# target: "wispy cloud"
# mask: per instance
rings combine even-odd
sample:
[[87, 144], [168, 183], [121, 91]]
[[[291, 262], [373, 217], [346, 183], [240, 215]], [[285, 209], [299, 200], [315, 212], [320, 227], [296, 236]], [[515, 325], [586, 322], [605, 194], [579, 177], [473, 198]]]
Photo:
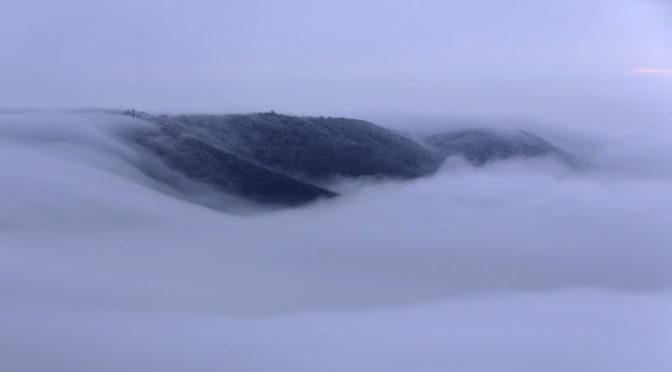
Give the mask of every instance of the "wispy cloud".
[[647, 68], [637, 68], [639, 69], [634, 69], [633, 72], [638, 73], [652, 74], [665, 75], [672, 75], [672, 69], [667, 69]]

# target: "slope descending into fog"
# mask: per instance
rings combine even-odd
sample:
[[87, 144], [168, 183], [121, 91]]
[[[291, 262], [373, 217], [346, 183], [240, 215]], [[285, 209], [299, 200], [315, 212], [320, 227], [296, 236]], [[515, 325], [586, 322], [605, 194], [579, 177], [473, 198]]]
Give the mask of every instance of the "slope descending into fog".
[[434, 174], [448, 156], [459, 155], [476, 165], [518, 157], [551, 157], [568, 164], [574, 159], [542, 138], [527, 132], [500, 132], [480, 129], [447, 132], [430, 137], [424, 144], [395, 131], [364, 121], [344, 118], [300, 117], [276, 114], [272, 112], [241, 115], [140, 115], [145, 119], [158, 124], [155, 128], [135, 133], [133, 140], [158, 156], [168, 167], [180, 171], [191, 179], [213, 185], [220, 190], [262, 203], [295, 205], [337, 195], [328, 189], [333, 182], [341, 179], [362, 177], [407, 180]]
[[180, 171], [191, 179], [214, 185], [225, 192], [244, 197], [259, 202], [265, 203], [295, 205], [325, 197], [331, 197], [337, 194], [323, 188], [293, 178], [243, 159], [207, 141], [186, 135], [181, 135], [164, 127], [160, 128], [159, 135], [139, 138], [138, 142], [150, 148], [171, 167]]
[[429, 136], [425, 141], [446, 156], [461, 156], [474, 165], [482, 166], [492, 162], [515, 158], [549, 157], [572, 166], [578, 166], [580, 162], [542, 137], [526, 131], [518, 130], [472, 129], [453, 131]]
[[315, 182], [326, 181], [338, 177], [381, 176], [404, 178], [414, 178], [434, 172], [440, 162], [438, 154], [416, 142], [393, 131], [362, 120], [318, 117], [299, 117], [266, 113], [243, 115], [207, 115], [149, 116], [149, 120], [156, 122], [165, 128], [184, 137], [188, 136], [226, 150], [240, 157], [273, 170], [293, 175], [298, 178]]
[[158, 125], [155, 130], [143, 131], [135, 134], [135, 141], [159, 156], [168, 166], [183, 173], [192, 179], [208, 183], [224, 191], [259, 202], [292, 205], [304, 203], [336, 194], [322, 186], [338, 178], [362, 176], [407, 179], [435, 173], [443, 158], [435, 151], [392, 131], [364, 121], [350, 119], [298, 117], [265, 113], [246, 115], [216, 115], [142, 116]]

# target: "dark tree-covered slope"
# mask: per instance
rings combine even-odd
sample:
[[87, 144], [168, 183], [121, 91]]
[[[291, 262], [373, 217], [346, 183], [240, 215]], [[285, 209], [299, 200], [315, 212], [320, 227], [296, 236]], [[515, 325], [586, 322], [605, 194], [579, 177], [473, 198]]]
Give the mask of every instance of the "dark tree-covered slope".
[[204, 141], [256, 164], [311, 182], [322, 182], [341, 177], [377, 176], [382, 177], [413, 178], [433, 173], [441, 162], [440, 154], [393, 131], [365, 121], [341, 118], [301, 117], [266, 113], [243, 115], [197, 115], [159, 116], [151, 118], [163, 126]]
[[191, 180], [209, 185], [233, 195], [264, 203], [294, 205], [337, 195], [328, 189], [330, 182], [346, 177], [368, 177], [410, 179], [433, 174], [448, 156], [462, 156], [471, 163], [480, 166], [496, 161], [517, 157], [552, 157], [567, 164], [576, 163], [572, 157], [541, 137], [528, 132], [479, 129], [457, 130], [431, 136], [421, 143], [396, 132], [365, 121], [341, 118], [281, 116], [272, 112], [241, 115], [166, 115], [154, 116], [140, 113], [141, 118], [155, 123], [151, 128], [134, 133], [133, 141], [156, 156], [168, 167], [181, 173]]
[[290, 177], [242, 159], [203, 140], [166, 128], [161, 128], [155, 132], [144, 132], [136, 137], [137, 143], [150, 150], [162, 160], [169, 168], [179, 171], [192, 180], [210, 185], [222, 191], [257, 202], [270, 204], [293, 205], [301, 204], [323, 198], [337, 195], [326, 189]]
[[489, 129], [469, 129], [444, 133], [428, 137], [426, 142], [446, 156], [462, 156], [468, 161], [475, 165], [481, 166], [495, 161], [513, 158], [552, 157], [566, 164], [574, 165], [578, 162], [571, 156], [541, 137], [526, 131], [509, 131]]

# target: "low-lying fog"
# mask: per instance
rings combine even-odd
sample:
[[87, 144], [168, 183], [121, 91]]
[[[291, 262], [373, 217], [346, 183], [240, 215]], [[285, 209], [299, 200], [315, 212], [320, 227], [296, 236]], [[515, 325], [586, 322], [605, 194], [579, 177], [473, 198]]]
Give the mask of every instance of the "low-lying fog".
[[240, 113], [275, 110], [282, 114], [353, 117], [397, 130], [413, 138], [454, 128], [523, 129], [540, 136], [586, 165], [575, 169], [546, 158], [513, 158], [476, 167], [458, 157], [450, 157], [435, 174], [413, 180], [347, 179], [329, 187], [342, 195], [293, 208], [263, 208], [194, 183], [189, 196], [146, 174], [147, 158], [123, 134], [155, 124], [110, 110], [0, 110], [0, 372], [267, 372], [380, 371], [439, 372], [670, 372], [672, 365], [672, 41], [669, 0], [423, 0], [255, 1], [177, 0], [56, 1], [22, 0], [0, 4], [0, 107], [107, 107], [178, 113]]
[[[238, 204], [229, 212], [216, 211], [181, 199], [134, 167], [141, 155], [118, 134], [127, 129], [152, 124], [110, 112], [17, 111], [0, 114], [0, 366], [6, 371], [391, 371], [569, 371], [667, 371], [672, 362], [672, 249], [672, 168], [669, 163], [672, 134], [663, 122], [643, 122], [640, 127], [614, 126], [613, 130], [541, 125], [533, 128], [591, 165], [576, 171], [545, 159], [511, 160], [474, 168], [458, 158], [450, 159], [436, 175], [409, 181], [345, 180], [338, 188], [344, 195], [298, 208], [268, 211]], [[445, 121], [445, 127], [477, 125]]]

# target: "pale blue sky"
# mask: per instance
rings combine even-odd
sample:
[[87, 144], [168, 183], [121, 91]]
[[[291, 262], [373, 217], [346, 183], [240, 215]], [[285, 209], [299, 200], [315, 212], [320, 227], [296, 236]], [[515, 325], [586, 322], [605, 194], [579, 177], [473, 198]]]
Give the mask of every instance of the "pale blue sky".
[[669, 89], [671, 79], [634, 76], [633, 68], [672, 68], [670, 5], [658, 0], [515, 0], [426, 1], [373, 0], [308, 1], [122, 0], [111, 2], [72, 0], [21, 0], [0, 4], [0, 42], [4, 48], [0, 64], [0, 106], [78, 107], [82, 106], [137, 107], [148, 109], [235, 111], [276, 109], [280, 111], [335, 114], [371, 110], [430, 112], [524, 111], [526, 105], [570, 100], [586, 90], [597, 99], [634, 85], [653, 95]]

